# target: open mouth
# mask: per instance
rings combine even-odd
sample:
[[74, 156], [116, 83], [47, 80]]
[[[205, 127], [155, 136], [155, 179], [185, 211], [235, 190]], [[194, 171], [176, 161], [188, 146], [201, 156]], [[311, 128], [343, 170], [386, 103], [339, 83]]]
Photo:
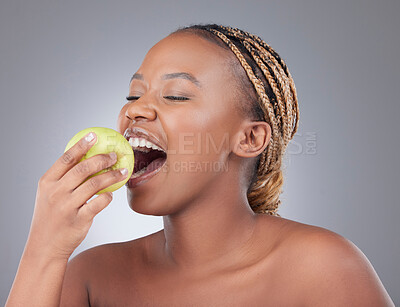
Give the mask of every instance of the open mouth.
[[147, 181], [154, 176], [160, 171], [162, 166], [166, 163], [167, 157], [166, 145], [163, 145], [158, 136], [140, 127], [130, 127], [125, 130], [124, 136], [132, 147], [134, 154], [134, 167], [133, 172], [130, 178], [125, 184], [129, 189]]
[[156, 144], [157, 141], [154, 140], [154, 142], [150, 141], [151, 137], [143, 134], [138, 135], [127, 135], [127, 139], [132, 147], [134, 154], [134, 167], [133, 172], [130, 178], [126, 184], [127, 187], [132, 188], [140, 183], [143, 183], [148, 180], [154, 176], [159, 172], [166, 161], [167, 157], [167, 153], [161, 146]]
[[162, 166], [166, 161], [167, 155], [164, 151], [150, 148], [143, 148], [137, 147], [133, 148], [134, 154], [134, 169], [131, 178], [136, 178], [140, 177], [150, 173], [162, 167]]

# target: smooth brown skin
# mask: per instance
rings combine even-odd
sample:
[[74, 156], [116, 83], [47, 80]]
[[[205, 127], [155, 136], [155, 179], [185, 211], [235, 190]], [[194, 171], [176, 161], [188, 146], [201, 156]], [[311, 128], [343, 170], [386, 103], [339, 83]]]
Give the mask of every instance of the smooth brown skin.
[[[251, 122], [231, 106], [236, 102], [232, 76], [224, 64], [232, 61], [233, 54], [207, 41], [188, 34], [174, 34], [160, 41], [149, 51], [137, 73], [143, 74], [144, 81], [134, 79], [131, 84], [129, 96], [141, 96], [139, 100], [126, 104], [119, 113], [118, 128], [122, 134], [127, 127], [141, 127], [157, 135], [168, 151], [168, 157], [162, 171], [145, 183], [127, 191], [129, 204], [134, 211], [143, 214], [163, 216], [164, 229], [148, 236], [127, 242], [106, 244], [84, 251], [68, 263], [62, 288], [61, 306], [90, 306], [117, 306], [394, 306], [369, 261], [356, 246], [344, 238], [328, 230], [272, 216], [255, 214], [249, 206], [246, 195], [248, 182], [244, 181], [249, 164], [267, 147], [272, 131], [266, 122]], [[182, 161], [195, 163], [219, 162], [228, 164], [227, 170], [219, 172], [202, 170], [193, 171], [181, 169]], [[161, 80], [163, 73], [190, 72], [201, 82], [201, 89], [186, 79]], [[191, 98], [186, 101], [171, 101], [164, 96], [181, 96]], [[206, 134], [217, 145], [217, 149], [212, 147], [207, 150]], [[183, 138], [182, 133], [192, 133], [192, 137]]]

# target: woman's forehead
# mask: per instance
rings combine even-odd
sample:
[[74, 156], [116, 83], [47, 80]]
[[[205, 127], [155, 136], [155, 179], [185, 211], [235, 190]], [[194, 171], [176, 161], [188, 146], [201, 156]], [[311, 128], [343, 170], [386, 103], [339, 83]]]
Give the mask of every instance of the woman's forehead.
[[220, 47], [196, 35], [183, 33], [175, 33], [177, 34], [170, 35], [160, 41], [151, 48], [146, 55], [140, 68], [144, 68], [147, 66], [152, 66], [152, 69], [161, 67], [184, 68], [196, 70], [200, 73], [204, 70], [208, 70], [208, 71], [214, 67], [217, 68], [226, 67], [227, 61], [232, 59], [231, 52]]

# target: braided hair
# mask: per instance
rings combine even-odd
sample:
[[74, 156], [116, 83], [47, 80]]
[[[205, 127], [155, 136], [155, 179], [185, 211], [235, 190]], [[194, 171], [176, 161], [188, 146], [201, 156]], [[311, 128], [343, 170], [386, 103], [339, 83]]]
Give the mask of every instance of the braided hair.
[[[286, 65], [279, 55], [264, 41], [260, 37], [239, 29], [215, 24], [197, 24], [179, 28], [170, 34], [181, 33], [190, 33], [203, 38], [233, 52], [237, 59], [232, 67], [240, 65], [239, 69], [244, 69], [248, 78], [239, 80], [237, 94], [246, 99], [237, 99], [242, 104], [238, 106], [246, 115], [254, 120], [265, 121], [271, 126], [272, 133], [268, 147], [258, 156], [251, 174], [250, 183], [247, 193], [249, 203], [254, 212], [280, 216], [277, 211], [281, 202], [278, 196], [282, 193], [283, 177], [281, 168], [282, 158], [289, 142], [297, 131], [299, 118], [297, 94], [292, 77]], [[250, 96], [250, 103], [244, 106], [242, 101], [248, 101]]]

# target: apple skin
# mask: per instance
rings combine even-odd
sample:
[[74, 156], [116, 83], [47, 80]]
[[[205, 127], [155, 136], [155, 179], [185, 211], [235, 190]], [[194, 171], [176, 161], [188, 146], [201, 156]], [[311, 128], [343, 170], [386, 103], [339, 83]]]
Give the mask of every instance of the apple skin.
[[75, 144], [83, 137], [90, 132], [94, 132], [97, 137], [96, 143], [92, 146], [80, 161], [80, 162], [98, 154], [106, 154], [114, 151], [117, 155], [117, 162], [112, 166], [102, 170], [88, 177], [85, 181], [94, 176], [101, 174], [110, 170], [124, 168], [128, 169], [128, 176], [124, 180], [114, 184], [96, 193], [98, 195], [107, 192], [112, 192], [122, 187], [130, 178], [134, 168], [134, 155], [132, 147], [122, 134], [112, 129], [103, 127], [93, 127], [82, 130], [73, 136], [71, 140], [68, 143], [64, 151], [65, 152]]

